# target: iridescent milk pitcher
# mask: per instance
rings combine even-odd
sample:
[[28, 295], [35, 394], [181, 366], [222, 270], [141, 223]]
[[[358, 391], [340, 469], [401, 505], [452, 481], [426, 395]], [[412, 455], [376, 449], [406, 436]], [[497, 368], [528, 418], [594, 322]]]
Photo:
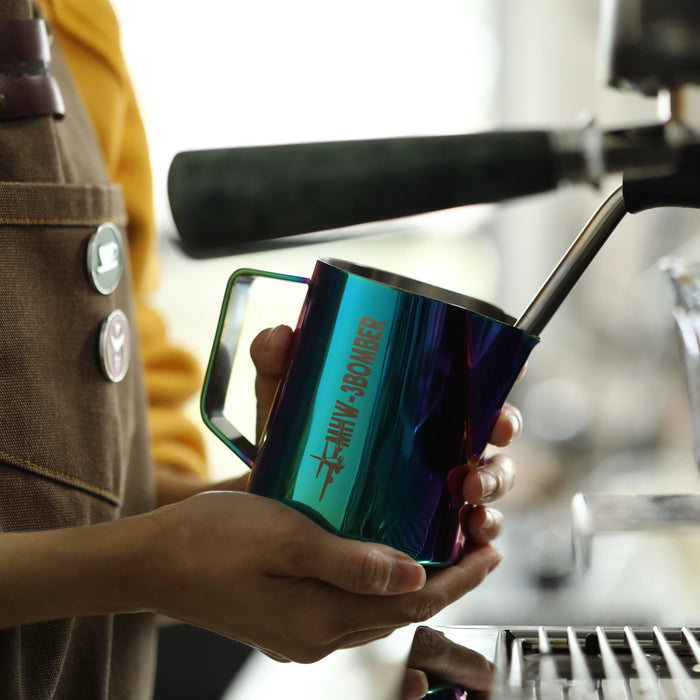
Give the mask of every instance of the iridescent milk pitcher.
[[[202, 414], [207, 425], [252, 469], [248, 491], [281, 501], [301, 511], [332, 532], [352, 538], [382, 543], [403, 551], [426, 565], [447, 565], [459, 558], [464, 545], [458, 514], [464, 504], [459, 493], [450, 493], [450, 474], [456, 467], [482, 454], [497, 415], [538, 338], [514, 327], [514, 319], [486, 303], [408, 278], [338, 260], [320, 258], [310, 279], [249, 269], [235, 271], [228, 283], [202, 394]], [[278, 390], [258, 447], [245, 438], [227, 416], [223, 405], [240, 340], [250, 286], [260, 276], [308, 285], [295, 334], [291, 362]]]

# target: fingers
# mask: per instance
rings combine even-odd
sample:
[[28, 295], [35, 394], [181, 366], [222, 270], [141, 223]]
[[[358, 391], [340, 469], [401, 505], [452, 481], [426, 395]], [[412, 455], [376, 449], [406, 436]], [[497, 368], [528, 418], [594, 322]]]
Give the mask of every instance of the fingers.
[[[502, 557], [490, 546], [470, 543], [463, 557], [453, 566], [426, 572], [422, 566], [405, 554], [384, 546], [337, 537], [294, 509], [276, 501], [246, 493], [211, 491], [153, 512], [150, 520], [169, 533], [166, 552], [154, 566], [154, 601], [145, 601], [148, 608], [251, 644], [277, 659], [311, 663], [339, 648], [358, 645], [390, 634], [395, 629], [418, 621], [422, 623], [481, 583]], [[202, 595], [190, 595], [191, 590], [201, 590]]]
[[394, 595], [419, 590], [426, 584], [426, 570], [408, 555], [385, 546], [338, 538], [322, 530], [313, 537], [306, 538], [302, 541], [313, 543], [306, 549], [302, 563], [310, 568], [309, 574], [344, 591], [366, 595]]
[[318, 621], [325, 620], [313, 636], [318, 641], [313, 648], [318, 657], [309, 656], [312, 660], [328, 653], [336, 648], [358, 645], [385, 636], [394, 629], [413, 623], [424, 622], [480, 584], [501, 560], [501, 554], [491, 547], [471, 544], [462, 559], [453, 566], [431, 572], [424, 587], [420, 590], [396, 596], [359, 596], [329, 587], [321, 594], [316, 590], [314, 608]]
[[293, 333], [290, 327], [282, 325], [261, 331], [251, 343], [250, 353], [258, 374], [279, 379], [285, 370], [286, 360]]
[[522, 428], [522, 417], [520, 411], [515, 407], [505, 403], [499, 414], [490, 435], [490, 443], [499, 447], [504, 447], [508, 445], [520, 435]]
[[469, 543], [462, 558], [452, 566], [431, 571], [425, 586], [419, 591], [400, 596], [395, 601], [402, 613], [408, 613], [410, 622], [425, 622], [440, 611], [480, 585], [502, 560], [502, 555], [491, 546]]
[[500, 562], [502, 558], [501, 554], [489, 545], [478, 545], [470, 544], [462, 558], [452, 566], [431, 571], [423, 588], [417, 591], [390, 597], [376, 597], [364, 600], [360, 610], [353, 610], [351, 605], [344, 610], [347, 624], [359, 625], [364, 629], [380, 629], [384, 627], [397, 627], [413, 623], [426, 621], [473, 589], [477, 587]]
[[505, 495], [513, 487], [516, 471], [514, 461], [501, 453], [487, 459], [477, 467], [467, 469], [462, 485], [462, 495], [465, 501], [471, 504], [483, 504], [492, 502]]
[[258, 334], [251, 344], [250, 353], [256, 369], [255, 390], [257, 402], [256, 428], [257, 436], [260, 436], [272, 404], [277, 388], [288, 363], [288, 357], [293, 335], [292, 329], [287, 326], [277, 326], [276, 328], [268, 329]]
[[424, 672], [417, 669], [408, 668], [405, 674], [400, 695], [400, 700], [422, 700], [430, 690], [427, 676]]
[[294, 576], [299, 580], [322, 580], [327, 587], [315, 593], [315, 610], [320, 619], [335, 619], [332, 630], [325, 629], [321, 636], [329, 644], [354, 631], [376, 635], [384, 630], [416, 622], [423, 622], [480, 584], [502, 559], [500, 553], [489, 545], [469, 544], [463, 557], [452, 566], [433, 570], [426, 576], [425, 569], [405, 554], [383, 546], [338, 538], [309, 521], [308, 527], [318, 528], [313, 533], [296, 530], [293, 535], [293, 542], [304, 542], [304, 547], [295, 547], [283, 570], [277, 567], [277, 575]]
[[465, 506], [460, 513], [460, 520], [463, 531], [470, 541], [476, 543], [485, 544], [493, 540], [499, 536], [503, 525], [503, 516], [500, 511], [482, 506]]

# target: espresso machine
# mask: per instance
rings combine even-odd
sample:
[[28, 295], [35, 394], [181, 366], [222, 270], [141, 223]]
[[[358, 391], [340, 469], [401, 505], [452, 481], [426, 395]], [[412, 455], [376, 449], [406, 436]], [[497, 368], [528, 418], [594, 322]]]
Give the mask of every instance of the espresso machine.
[[[652, 209], [669, 207], [700, 208], [700, 110], [692, 110], [692, 93], [700, 83], [700, 5], [694, 0], [611, 0], [603, 5], [600, 29], [602, 55], [610, 87], [652, 97], [658, 103], [658, 120], [643, 126], [605, 128], [593, 121], [568, 130], [508, 131], [452, 136], [291, 145], [181, 153], [172, 164], [169, 182], [172, 211], [184, 248], [196, 257], [224, 254], [257, 242], [471, 204], [498, 202], [553, 190], [563, 182], [597, 187], [603, 178], [617, 173], [621, 182], [595, 212], [518, 319], [517, 326], [538, 337], [622, 220]], [[504, 626], [418, 629], [406, 667], [423, 670], [432, 682], [428, 697], [443, 700], [483, 696], [498, 698], [700, 698], [700, 629], [691, 625], [675, 627], [608, 626], [603, 619], [598, 626]], [[664, 530], [700, 526], [700, 496], [694, 494], [630, 495], [578, 493], [571, 502], [572, 568], [583, 572], [590, 563], [595, 540], [604, 533]], [[666, 262], [676, 295], [675, 310], [692, 416], [697, 419], [693, 384], [700, 372], [692, 338], [699, 332], [692, 326], [700, 292], [693, 268], [674, 260]], [[448, 670], [435, 660], [441, 653], [459, 666]]]

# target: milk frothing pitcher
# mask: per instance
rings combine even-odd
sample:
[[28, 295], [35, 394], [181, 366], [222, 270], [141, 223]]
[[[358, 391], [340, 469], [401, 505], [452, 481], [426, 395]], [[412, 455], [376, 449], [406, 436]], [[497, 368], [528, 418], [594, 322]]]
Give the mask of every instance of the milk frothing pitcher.
[[[207, 425], [252, 467], [248, 490], [292, 505], [335, 534], [381, 543], [400, 549], [426, 565], [446, 565], [459, 558], [464, 544], [458, 514], [464, 503], [455, 482], [456, 468], [482, 454], [500, 408], [538, 338], [513, 327], [514, 320], [490, 304], [381, 270], [332, 259], [318, 259], [311, 279], [250, 270], [238, 270], [229, 281], [203, 391], [202, 412]], [[278, 391], [258, 447], [247, 440], [226, 415], [224, 403], [233, 358], [238, 348], [247, 292], [257, 277], [271, 277], [309, 285], [295, 333], [291, 362]]]

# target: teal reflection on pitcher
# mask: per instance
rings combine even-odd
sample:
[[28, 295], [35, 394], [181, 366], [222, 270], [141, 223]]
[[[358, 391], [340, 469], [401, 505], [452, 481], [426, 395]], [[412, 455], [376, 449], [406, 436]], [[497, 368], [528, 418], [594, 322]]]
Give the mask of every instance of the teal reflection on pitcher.
[[[447, 565], [459, 558], [464, 544], [458, 517], [464, 502], [448, 488], [450, 471], [483, 452], [497, 414], [537, 339], [512, 327], [512, 320], [491, 305], [399, 276], [335, 260], [320, 259], [314, 270], [296, 333], [293, 357], [270, 413], [249, 482], [249, 491], [277, 499], [299, 509], [335, 534], [382, 543], [401, 550], [425, 564]], [[206, 397], [216, 349], [207, 376], [203, 404], [205, 420], [209, 422]], [[228, 313], [225, 303], [220, 326]]]

